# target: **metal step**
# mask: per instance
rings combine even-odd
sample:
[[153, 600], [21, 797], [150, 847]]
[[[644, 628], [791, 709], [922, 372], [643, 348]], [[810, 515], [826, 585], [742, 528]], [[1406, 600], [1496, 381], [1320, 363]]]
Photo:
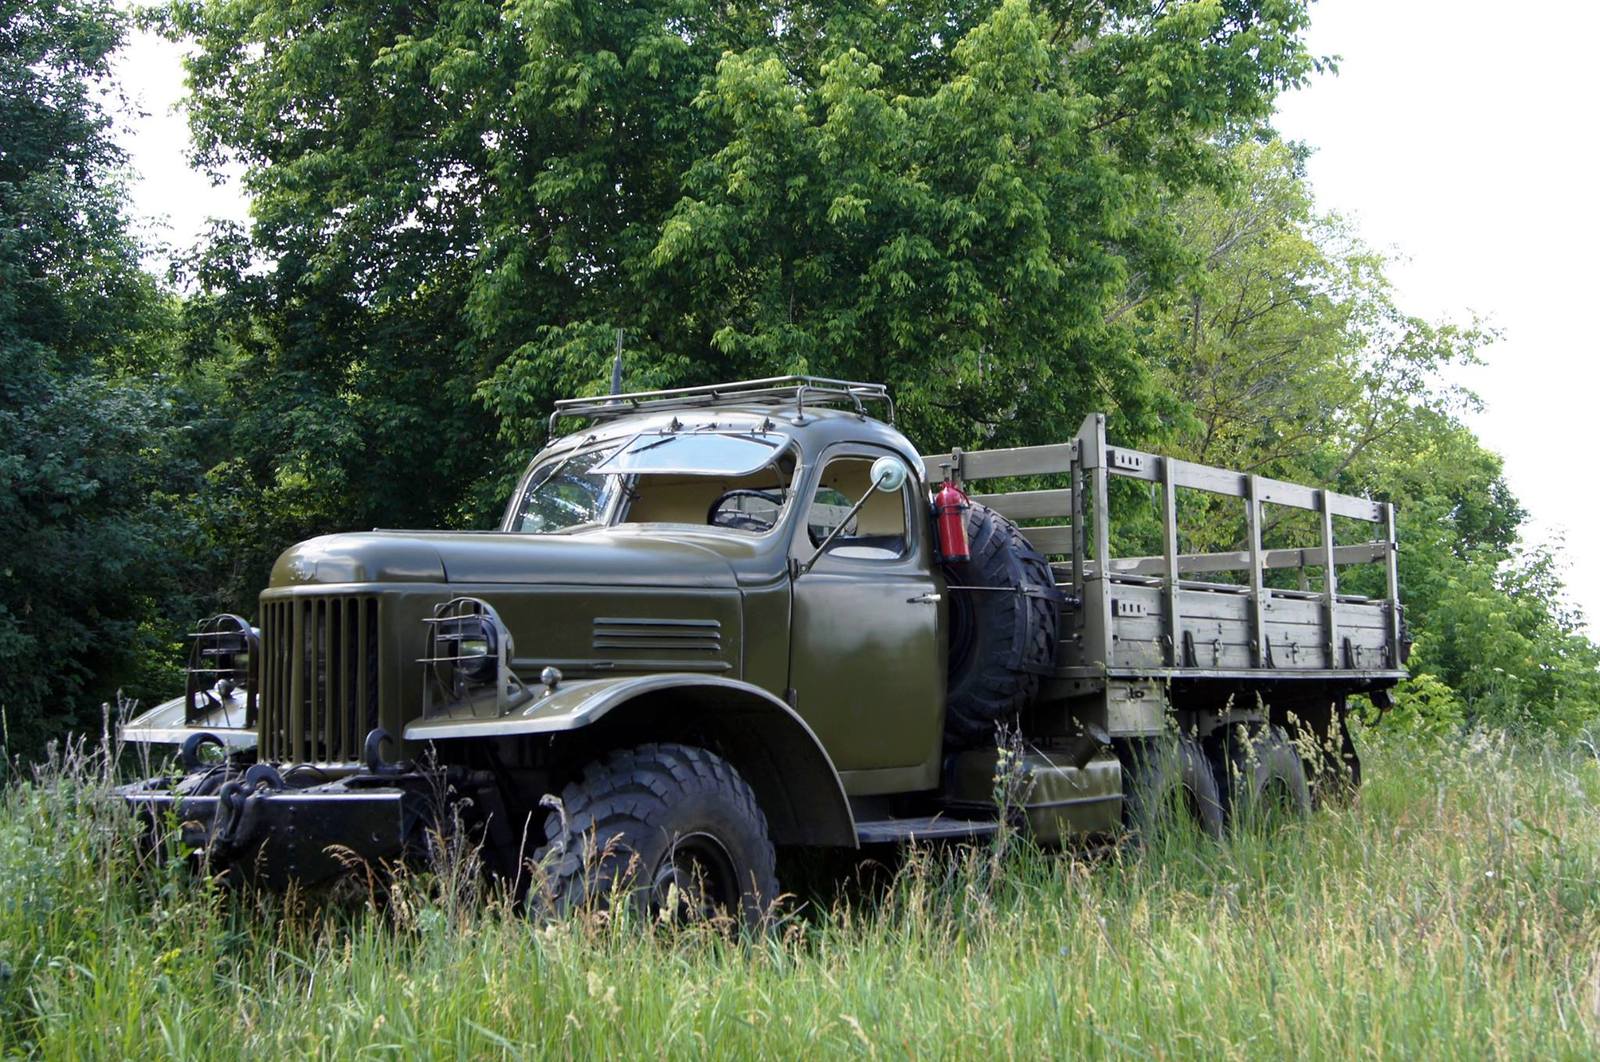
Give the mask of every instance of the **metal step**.
[[855, 827], [860, 844], [900, 843], [915, 840], [955, 840], [983, 838], [994, 835], [998, 826], [993, 820], [969, 820], [939, 815], [859, 821]]

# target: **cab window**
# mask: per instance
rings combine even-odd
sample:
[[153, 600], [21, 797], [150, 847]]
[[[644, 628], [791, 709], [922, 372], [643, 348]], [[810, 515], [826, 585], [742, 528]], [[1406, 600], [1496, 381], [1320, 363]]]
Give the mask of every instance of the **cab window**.
[[[820, 545], [840, 523], [848, 518], [848, 522], [829, 548], [829, 556], [858, 559], [894, 559], [905, 555], [909, 547], [907, 527], [908, 486], [897, 492], [872, 490], [870, 476], [873, 457], [837, 457], [826, 464], [809, 506], [806, 531], [813, 547]], [[849, 517], [850, 510], [870, 489], [871, 495], [853, 517]]]

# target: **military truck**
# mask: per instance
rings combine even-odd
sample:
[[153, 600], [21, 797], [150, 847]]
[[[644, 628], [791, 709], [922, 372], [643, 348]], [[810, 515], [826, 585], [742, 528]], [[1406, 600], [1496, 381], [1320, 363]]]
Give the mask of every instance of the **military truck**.
[[[278, 558], [255, 618], [213, 616], [194, 634], [186, 692], [125, 724], [127, 742], [178, 745], [179, 772], [125, 787], [124, 796], [218, 866], [270, 884], [323, 881], [353, 864], [399, 861], [448, 823], [473, 831], [491, 866], [514, 881], [535, 879], [559, 907], [613, 897], [754, 918], [779, 894], [775, 850], [987, 836], [1010, 821], [1048, 845], [1140, 828], [1174, 812], [1213, 836], [1258, 805], [1300, 813], [1360, 780], [1345, 716], [1355, 693], [1381, 704], [1405, 672], [1406, 642], [1396, 580], [1394, 514], [1388, 504], [1109, 445], [1104, 415], [1088, 416], [1075, 438], [1047, 446], [921, 455], [895, 427], [891, 394], [882, 386], [804, 376], [559, 401], [548, 446], [530, 462], [495, 531], [378, 531], [311, 538]], [[1230, 550], [1180, 553], [1181, 496], [1240, 505], [1243, 534]], [[1159, 516], [1159, 548], [1140, 556], [1113, 555], [1112, 499], [1119, 489]], [[1287, 515], [1313, 528], [1313, 544], [1268, 549], [1263, 538]], [[1340, 591], [1341, 568], [1369, 571], [1360, 595]], [[1335, 525], [1363, 532], [1336, 543]]]

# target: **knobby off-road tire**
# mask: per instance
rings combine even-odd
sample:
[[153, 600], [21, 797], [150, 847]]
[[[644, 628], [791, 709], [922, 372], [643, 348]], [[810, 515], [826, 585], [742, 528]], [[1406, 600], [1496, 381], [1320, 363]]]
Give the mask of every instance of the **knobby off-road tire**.
[[1060, 619], [1060, 602], [1054, 598], [1054, 579], [1047, 560], [1033, 549], [1017, 526], [988, 507], [973, 503], [965, 513], [971, 559], [944, 565], [948, 586], [950, 634], [946, 723], [947, 746], [966, 749], [995, 741], [996, 725], [1014, 719], [1038, 692], [1041, 675], [1053, 667]]
[[1259, 726], [1248, 729], [1237, 725], [1218, 730], [1208, 741], [1208, 752], [1217, 780], [1228, 824], [1235, 829], [1269, 826], [1278, 818], [1303, 819], [1311, 814], [1313, 803], [1306, 770], [1297, 749], [1283, 728], [1276, 726]]
[[1168, 829], [1194, 828], [1213, 839], [1221, 839], [1224, 831], [1224, 811], [1215, 773], [1203, 750], [1195, 740], [1186, 736], [1158, 738], [1133, 743], [1126, 754], [1127, 777], [1124, 806], [1124, 824], [1136, 839], [1144, 844]]
[[534, 885], [535, 895], [559, 915], [587, 906], [605, 907], [616, 897], [645, 917], [660, 917], [665, 909], [682, 921], [727, 916], [750, 928], [761, 922], [778, 895], [774, 851], [763, 814], [748, 784], [728, 761], [702, 748], [664, 742], [611, 752], [595, 762], [560, 793], [561, 808], [546, 819], [546, 844], [534, 857], [546, 880]]

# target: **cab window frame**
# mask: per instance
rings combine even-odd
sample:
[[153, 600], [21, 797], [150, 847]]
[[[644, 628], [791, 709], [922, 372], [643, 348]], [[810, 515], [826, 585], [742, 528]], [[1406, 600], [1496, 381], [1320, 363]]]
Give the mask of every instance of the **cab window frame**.
[[[854, 459], [868, 464], [885, 455], [906, 462], [905, 455], [890, 447], [865, 442], [860, 443], [836, 443], [824, 449], [814, 460], [803, 495], [796, 500], [790, 551], [795, 560], [803, 562], [816, 558], [815, 563], [818, 567], [835, 563], [852, 566], [902, 566], [919, 563], [921, 557], [925, 530], [917, 517], [916, 500], [923, 484], [914, 467], [899, 490], [904, 528], [900, 550], [892, 556], [874, 556], [870, 557], [839, 555], [837, 551], [848, 539], [837, 539], [821, 557], [810, 535], [810, 513], [818, 492], [823, 487], [828, 468], [836, 461]], [[858, 496], [848, 500], [853, 506]]]

